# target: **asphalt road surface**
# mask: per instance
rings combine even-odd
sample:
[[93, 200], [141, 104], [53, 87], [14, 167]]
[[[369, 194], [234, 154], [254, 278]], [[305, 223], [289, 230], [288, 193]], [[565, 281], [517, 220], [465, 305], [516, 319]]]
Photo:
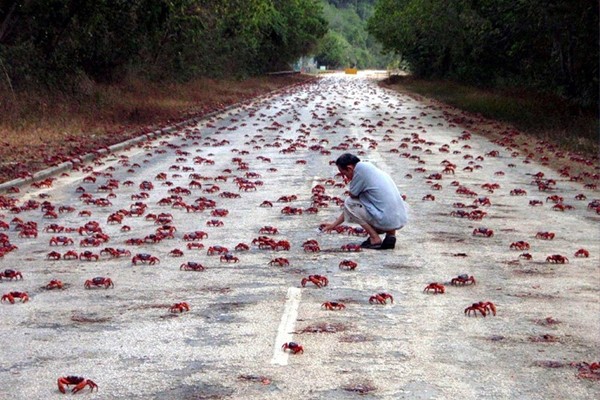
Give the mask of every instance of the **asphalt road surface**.
[[[3, 241], [19, 247], [0, 258], [0, 270], [19, 270], [23, 279], [10, 279], [10, 272], [0, 282], [1, 294], [26, 291], [30, 301], [5, 297], [0, 307], [0, 399], [61, 399], [57, 378], [78, 375], [97, 384], [97, 391], [87, 386], [77, 396], [86, 398], [121, 399], [587, 399], [600, 397], [599, 375], [584, 363], [599, 362], [599, 216], [586, 206], [600, 194], [524, 157], [465, 130], [443, 110], [382, 89], [360, 75], [356, 77], [333, 76], [230, 111], [218, 117], [104, 157], [54, 180], [51, 187], [23, 186], [20, 193], [4, 193], [0, 221], [8, 224]], [[344, 252], [340, 247], [365, 240], [351, 231], [320, 235], [318, 225], [336, 218], [346, 189], [331, 162], [348, 150], [391, 174], [410, 206], [410, 223], [399, 232], [395, 251]], [[465, 316], [465, 309], [478, 301], [494, 303], [497, 313], [477, 311]], [[91, 261], [62, 259], [66, 251], [92, 252]], [[327, 276], [328, 286], [300, 285], [309, 275]], [[259, 235], [290, 243], [274, 248], [258, 244]], [[473, 276], [477, 284], [451, 285], [451, 280], [462, 274]], [[371, 295], [389, 293], [394, 303], [370, 304]], [[131, 262], [138, 253], [158, 258], [154, 265]], [[423, 292], [432, 281], [445, 285], [445, 293]], [[292, 341], [303, 347], [303, 353], [292, 354], [281, 347]], [[24, 234], [27, 222], [37, 222], [37, 238]], [[132, 256], [111, 257], [106, 248], [129, 250]], [[93, 286], [96, 277], [110, 278], [115, 287]], [[183, 271], [180, 266], [189, 262], [203, 265], [203, 271]], [[559, 211], [549, 196], [563, 196], [562, 204], [574, 207]], [[303, 243], [316, 239], [320, 251], [304, 251]], [[217, 246], [228, 248], [230, 256], [206, 254]], [[326, 310], [324, 302], [344, 303], [344, 310]], [[61, 280], [63, 289], [45, 289], [51, 280]], [[342, 260], [356, 261], [356, 269], [339, 268]], [[49, 245], [54, 236], [66, 236], [66, 244]], [[536, 237], [538, 232], [554, 232], [553, 241]], [[530, 248], [510, 249], [511, 243], [526, 241]], [[198, 231], [207, 233], [187, 242], [183, 236]], [[47, 231], [51, 223], [66, 228], [61, 232]], [[579, 248], [589, 251], [589, 257], [574, 257]], [[263, 227], [275, 227], [278, 233], [260, 233]], [[48, 260], [51, 250], [59, 253], [60, 260]], [[315, 202], [314, 187], [325, 188]], [[142, 245], [125, 244], [129, 239], [141, 239]], [[287, 258], [289, 266], [270, 261]], [[180, 258], [171, 254], [176, 248], [184, 253]], [[214, 219], [223, 226], [207, 226]], [[242, 242], [249, 250], [235, 249]]]

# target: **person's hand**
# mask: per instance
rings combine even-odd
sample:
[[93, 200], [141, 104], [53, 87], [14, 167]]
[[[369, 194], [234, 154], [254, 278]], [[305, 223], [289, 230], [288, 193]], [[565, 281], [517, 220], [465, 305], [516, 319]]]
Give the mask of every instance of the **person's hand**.
[[324, 233], [328, 233], [332, 231], [335, 227], [335, 224], [333, 223], [327, 223], [319, 226], [319, 230]]

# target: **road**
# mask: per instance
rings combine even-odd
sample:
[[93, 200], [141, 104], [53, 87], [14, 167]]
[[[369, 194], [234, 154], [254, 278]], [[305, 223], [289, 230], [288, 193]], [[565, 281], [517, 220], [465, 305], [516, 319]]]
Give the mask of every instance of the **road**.
[[[51, 187], [24, 186], [19, 194], [4, 194], [22, 209], [30, 200], [67, 208], [54, 219], [39, 208], [16, 212], [0, 209], [0, 219], [11, 226], [2, 232], [17, 249], [0, 257], [0, 270], [20, 270], [23, 280], [3, 278], [0, 284], [1, 293], [28, 292], [29, 302], [0, 303], [0, 341], [4, 343], [0, 363], [0, 399], [59, 399], [56, 378], [72, 375], [85, 377], [99, 385], [96, 393], [85, 388], [80, 397], [104, 399], [404, 399], [586, 399], [600, 396], [599, 381], [582, 377], [575, 363], [599, 361], [599, 216], [586, 207], [599, 194], [482, 137], [465, 131], [444, 110], [380, 88], [364, 76], [348, 77], [337, 75], [234, 109], [210, 120], [102, 157], [78, 171], [56, 177]], [[318, 225], [334, 219], [340, 211], [334, 198], [343, 198], [345, 189], [330, 162], [347, 150], [389, 172], [410, 205], [410, 223], [398, 233], [396, 250], [345, 253], [340, 246], [365, 240], [348, 234], [319, 234]], [[107, 246], [158, 257], [160, 263], [133, 265], [130, 255], [113, 259], [104, 253], [95, 261], [61, 259], [68, 250], [98, 254]], [[96, 247], [83, 248], [79, 242], [87, 236], [73, 231], [94, 220], [110, 239]], [[271, 238], [290, 242], [290, 250], [264, 250], [251, 243], [266, 225], [279, 230]], [[126, 239], [145, 238], [164, 225], [175, 227], [174, 237], [140, 245], [126, 245]], [[459, 201], [467, 206], [486, 196], [491, 204], [477, 207], [486, 214], [481, 220], [458, 217], [456, 213], [476, 210], [452, 206]], [[497, 316], [465, 316], [465, 308], [478, 301], [495, 303]], [[20, 237], [12, 218], [38, 223], [38, 239]], [[315, 214], [309, 213], [313, 187], [322, 184], [328, 197]], [[183, 235], [204, 230], [203, 249], [188, 249]], [[207, 255], [208, 247], [226, 246], [239, 263]], [[109, 224], [107, 218], [119, 210], [140, 209], [138, 202], [147, 205], [140, 213]], [[302, 288], [301, 280], [311, 274], [325, 275], [330, 283], [321, 289], [310, 283]], [[540, 191], [532, 181], [539, 172], [556, 181], [549, 191]], [[84, 282], [95, 277], [111, 278], [114, 287], [84, 288]], [[393, 295], [394, 303], [370, 304], [369, 297], [382, 291]], [[460, 273], [475, 277], [476, 285], [449, 285]], [[573, 209], [554, 211], [551, 195], [561, 196]], [[290, 340], [303, 346], [303, 354], [284, 352], [281, 347]], [[445, 294], [423, 292], [431, 281], [445, 284]], [[333, 312], [320, 307], [325, 301], [343, 302], [347, 308]], [[204, 271], [180, 271], [181, 263], [200, 262]], [[74, 244], [49, 246], [52, 236], [67, 236]], [[305, 253], [302, 244], [315, 239], [322, 251]], [[346, 258], [359, 264], [354, 270], [343, 270], [337, 265]], [[569, 258], [565, 265], [545, 261], [555, 253]], [[199, 204], [204, 196], [206, 209], [189, 212], [182, 206]], [[190, 311], [170, 312], [172, 304], [187, 302]], [[71, 229], [58, 233], [44, 231], [51, 223]], [[528, 241], [530, 250], [509, 249], [517, 241]], [[63, 282], [63, 289], [46, 290], [52, 278]], [[302, 215], [283, 215], [284, 206], [303, 210]], [[554, 240], [536, 239], [537, 232], [554, 232]], [[588, 259], [573, 256], [582, 247], [591, 253]], [[472, 234], [481, 227], [494, 231], [492, 236]], [[286, 257], [290, 265], [269, 264], [277, 257]], [[211, 216], [215, 208], [228, 210], [227, 216]], [[49, 251], [58, 251], [61, 260], [47, 260]], [[240, 242], [249, 245], [249, 251], [233, 250]], [[166, 214], [160, 224], [146, 216]], [[103, 190], [111, 178], [118, 183], [112, 190]], [[153, 190], [139, 188], [143, 181], [152, 182]], [[206, 226], [211, 219], [221, 221], [224, 226]], [[469, 191], [458, 195], [455, 181]], [[173, 249], [182, 249], [183, 257], [170, 256]], [[87, 205], [79, 187], [92, 196]], [[518, 257], [526, 251], [533, 259]], [[510, 195], [523, 188], [525, 195]], [[574, 200], [581, 193], [588, 200]]]

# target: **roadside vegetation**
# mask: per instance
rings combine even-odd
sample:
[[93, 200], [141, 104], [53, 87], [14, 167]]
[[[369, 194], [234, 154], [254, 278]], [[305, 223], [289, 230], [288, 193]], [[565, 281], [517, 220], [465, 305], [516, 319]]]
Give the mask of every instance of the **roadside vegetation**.
[[270, 71], [289, 69], [290, 63], [312, 51], [327, 29], [319, 0], [102, 0], [86, 1], [64, 0], [0, 0], [0, 143], [0, 179], [6, 180], [97, 148], [121, 141], [146, 129], [149, 124], [163, 123], [216, 110], [225, 105], [296, 82], [297, 78], [252, 78]]
[[0, 92], [0, 112], [2, 116], [0, 127], [0, 182], [16, 178], [113, 144], [135, 137], [157, 127], [174, 123], [220, 110], [229, 105], [252, 99], [278, 89], [311, 81], [310, 77], [298, 75], [247, 78], [243, 80], [232, 80], [200, 78], [182, 83], [173, 82], [149, 84], [146, 80], [128, 79], [119, 83], [108, 84], [86, 83], [85, 94], [81, 93], [76, 96], [66, 96], [54, 91], [20, 92], [15, 100], [8, 91]]
[[319, 65], [324, 65], [331, 69], [337, 69], [353, 67], [361, 69], [385, 69], [398, 57], [392, 53], [383, 53], [383, 46], [367, 30], [367, 21], [373, 14], [376, 0], [321, 0], [323, 15], [327, 22], [329, 29], [316, 48], [315, 53], [315, 59]]
[[301, 56], [314, 56], [319, 63], [334, 67], [383, 68], [394, 64], [410, 72], [411, 78], [400, 78], [403, 89], [438, 99], [459, 108], [513, 124], [520, 129], [593, 157], [598, 155], [598, 2], [568, 2], [557, 0], [488, 0], [475, 2], [462, 0], [151, 0], [0, 0], [0, 180], [5, 180], [52, 165], [98, 147], [122, 141], [156, 125], [202, 115], [236, 102], [306, 79], [301, 77], [257, 78], [266, 72], [286, 69]]
[[488, 0], [478, 1], [452, 0], [378, 0], [374, 14], [369, 20], [369, 30], [383, 45], [385, 49], [401, 56], [412, 74], [420, 78], [437, 79], [450, 79], [461, 83], [487, 88], [526, 88], [559, 96], [575, 105], [586, 108], [597, 108], [598, 102], [599, 56], [598, 40], [599, 34], [599, 7], [597, 1], [532, 0]]
[[463, 110], [508, 123], [534, 137], [557, 144], [562, 148], [598, 159], [598, 140], [599, 16], [598, 2], [550, 0], [500, 0], [475, 2], [460, 0], [379, 0], [375, 5], [375, 12], [368, 22], [368, 29], [383, 45], [386, 50], [399, 56], [410, 77], [394, 76], [395, 82], [406, 90], [437, 99]]
[[514, 127], [542, 140], [547, 140], [557, 143], [564, 149], [594, 157], [598, 155], [600, 150], [598, 133], [600, 128], [597, 114], [592, 110], [584, 110], [571, 104], [560, 97], [548, 95], [543, 96], [533, 91], [509, 89], [499, 90], [483, 89], [450, 81], [427, 80], [410, 77], [393, 76], [385, 84], [407, 92], [416, 93], [423, 96], [435, 99], [462, 110], [513, 125]]

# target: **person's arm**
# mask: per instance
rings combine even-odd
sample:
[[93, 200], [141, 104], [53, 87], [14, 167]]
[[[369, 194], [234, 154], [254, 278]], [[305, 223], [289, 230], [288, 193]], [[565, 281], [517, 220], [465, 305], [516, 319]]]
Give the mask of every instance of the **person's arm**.
[[348, 190], [349, 196], [353, 199], [359, 199], [359, 195], [366, 190], [367, 184], [367, 180], [364, 174], [363, 168], [359, 168], [355, 167], [354, 174], [352, 180], [348, 184]]
[[341, 213], [335, 221], [331, 223], [327, 224], [321, 228], [322, 231], [326, 233], [330, 232], [331, 231], [338, 226], [344, 222], [344, 213]]

